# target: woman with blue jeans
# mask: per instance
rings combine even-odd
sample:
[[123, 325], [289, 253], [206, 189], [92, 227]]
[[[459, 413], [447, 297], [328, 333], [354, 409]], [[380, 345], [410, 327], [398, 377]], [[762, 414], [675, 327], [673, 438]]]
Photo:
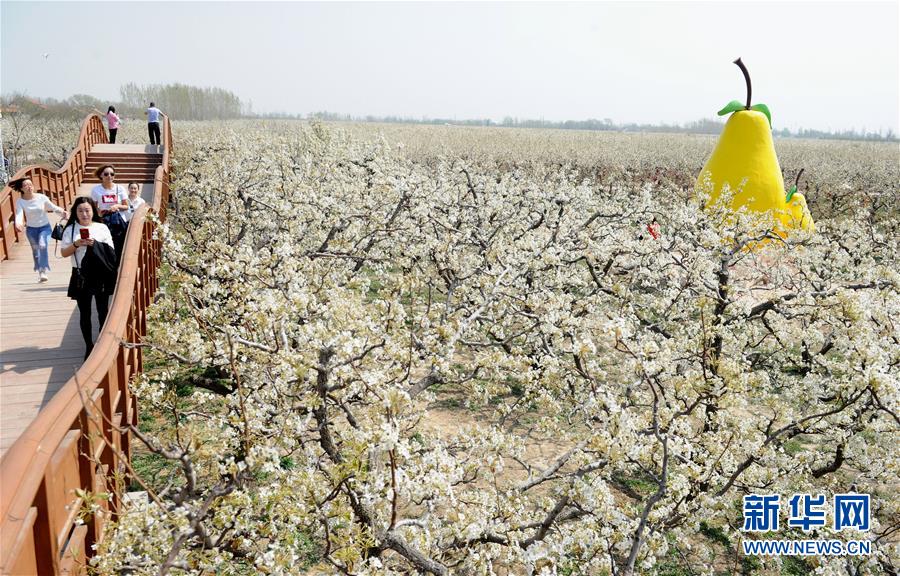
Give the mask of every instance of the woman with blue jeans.
[[50, 268], [48, 250], [51, 228], [47, 212], [51, 211], [61, 214], [65, 214], [64, 210], [54, 204], [43, 194], [34, 192], [33, 182], [28, 178], [22, 178], [9, 183], [10, 187], [19, 192], [21, 196], [16, 202], [15, 227], [18, 232], [25, 232], [32, 249], [32, 253], [34, 261], [34, 269], [38, 274], [38, 282], [47, 282]]

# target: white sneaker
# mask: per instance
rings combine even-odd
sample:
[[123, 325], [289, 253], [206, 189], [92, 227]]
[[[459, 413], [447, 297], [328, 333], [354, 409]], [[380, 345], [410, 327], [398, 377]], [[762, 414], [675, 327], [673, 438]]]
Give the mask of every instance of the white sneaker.
[[46, 271], [40, 271], [39, 274], [39, 283], [43, 283], [48, 281], [48, 276]]

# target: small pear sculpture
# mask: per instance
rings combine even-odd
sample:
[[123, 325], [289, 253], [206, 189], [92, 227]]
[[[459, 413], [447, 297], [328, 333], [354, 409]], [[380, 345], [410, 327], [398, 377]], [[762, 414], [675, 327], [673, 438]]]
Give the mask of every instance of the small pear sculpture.
[[786, 196], [787, 210], [788, 219], [786, 221], [786, 225], [793, 228], [797, 228], [811, 232], [815, 232], [815, 226], [805, 200], [805, 196], [801, 193], [797, 191], [800, 177], [805, 169], [801, 169], [796, 178], [793, 186]]
[[794, 189], [786, 196], [783, 178], [771, 135], [771, 113], [765, 104], [751, 105], [752, 90], [749, 72], [739, 57], [734, 62], [741, 70], [745, 79], [747, 91], [746, 103], [734, 100], [718, 112], [719, 117], [731, 113], [712, 154], [701, 171], [697, 181], [697, 188], [709, 192], [708, 204], [716, 203], [726, 185], [734, 193], [730, 201], [730, 209], [736, 210], [744, 206], [756, 212], [771, 212], [782, 227], [777, 231], [784, 236], [789, 228], [813, 230], [813, 223], [803, 196]]

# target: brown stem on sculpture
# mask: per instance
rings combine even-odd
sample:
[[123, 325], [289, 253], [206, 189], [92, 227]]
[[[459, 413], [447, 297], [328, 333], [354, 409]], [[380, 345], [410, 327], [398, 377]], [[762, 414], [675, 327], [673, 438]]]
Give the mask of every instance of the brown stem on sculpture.
[[746, 84], [747, 90], [747, 95], [746, 104], [745, 108], [749, 110], [751, 107], [751, 95], [752, 93], [751, 82], [748, 70], [739, 57], [738, 59], [733, 62], [733, 63], [739, 66], [744, 76]]

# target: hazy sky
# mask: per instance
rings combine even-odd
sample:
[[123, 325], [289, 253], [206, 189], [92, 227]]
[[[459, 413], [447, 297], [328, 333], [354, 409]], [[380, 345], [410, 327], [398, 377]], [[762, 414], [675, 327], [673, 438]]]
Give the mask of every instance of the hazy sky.
[[150, 3], [22, 2], [0, 1], [2, 16], [2, 93], [22, 91], [32, 96], [64, 98], [80, 92], [115, 101], [122, 83], [182, 83], [226, 88], [252, 103], [255, 112], [306, 113], [325, 110], [356, 115], [475, 118], [611, 119], [616, 122], [682, 123], [710, 116], [732, 99], [745, 100], [744, 80], [732, 60], [742, 56], [753, 78], [753, 101], [769, 105], [775, 127], [898, 131], [898, 71], [900, 2], [778, 2], [422, 3], [156, 2]]

